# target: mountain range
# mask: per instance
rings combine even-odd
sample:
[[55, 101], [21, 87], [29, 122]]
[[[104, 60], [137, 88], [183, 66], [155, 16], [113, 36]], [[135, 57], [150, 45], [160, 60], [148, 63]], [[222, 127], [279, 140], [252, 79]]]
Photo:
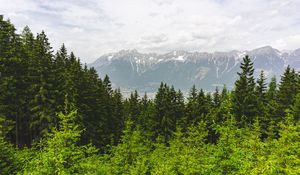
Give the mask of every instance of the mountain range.
[[212, 52], [214, 53], [201, 52], [173, 51], [165, 54], [147, 53], [141, 53], [136, 50], [124, 50], [114, 53], [105, 54], [92, 63], [87, 66], [94, 67], [101, 77], [107, 74], [113, 83], [113, 87], [119, 87], [124, 91], [131, 91], [136, 89], [140, 92], [153, 92], [157, 90], [161, 82], [165, 82], [178, 88], [186, 92], [194, 85], [207, 91], [213, 91], [217, 87], [222, 87], [225, 83], [228, 89], [232, 88], [237, 77], [237, 72], [240, 71], [240, 64], [244, 55], [249, 55], [252, 59], [254, 63], [255, 73], [256, 78], [262, 69], [268, 79], [273, 76], [280, 77], [287, 65], [290, 65], [297, 70], [300, 70], [300, 49], [292, 51], [280, 51], [269, 46], [263, 47], [248, 51], [241, 51], [235, 50], [227, 52]]

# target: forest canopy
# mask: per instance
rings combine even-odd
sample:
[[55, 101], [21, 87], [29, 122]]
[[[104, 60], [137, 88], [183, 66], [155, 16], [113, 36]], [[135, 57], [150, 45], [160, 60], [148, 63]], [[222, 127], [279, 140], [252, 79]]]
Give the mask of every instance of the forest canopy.
[[128, 99], [123, 97], [120, 89], [113, 89], [109, 77], [99, 78], [95, 69], [82, 64], [73, 52], [69, 53], [63, 43], [59, 50], [54, 52], [44, 31], [34, 35], [28, 26], [21, 33], [17, 33], [12, 23], [0, 15], [0, 174], [165, 174], [300, 174], [300, 74], [288, 66], [278, 82], [274, 76], [268, 83], [263, 70], [258, 77], [254, 77], [253, 63], [249, 55], [243, 58], [233, 90], [227, 90], [226, 86], [211, 93], [195, 87], [191, 87], [188, 97], [184, 97], [182, 92], [162, 82], [153, 99], [149, 99], [146, 94], [139, 94], [135, 90]]

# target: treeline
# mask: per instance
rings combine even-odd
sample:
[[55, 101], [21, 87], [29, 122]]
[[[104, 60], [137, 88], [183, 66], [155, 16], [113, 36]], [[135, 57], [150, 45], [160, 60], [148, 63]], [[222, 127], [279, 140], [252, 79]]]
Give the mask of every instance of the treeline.
[[82, 127], [86, 128], [81, 140], [82, 144], [86, 144], [91, 141], [98, 147], [104, 146], [110, 143], [116, 143], [119, 139], [123, 123], [123, 109], [122, 98], [119, 90], [112, 90], [109, 78], [100, 79], [93, 68], [88, 69], [86, 65], [82, 66], [79, 59], [71, 52], [69, 55], [64, 45], [54, 54], [47, 37], [44, 31], [34, 36], [26, 26], [21, 34], [16, 34], [14, 26], [9, 21], [5, 21], [0, 17], [0, 73], [0, 116], [5, 119], [5, 128], [9, 128], [5, 136], [10, 142], [19, 147], [31, 147], [32, 143], [40, 139], [53, 128], [58, 126], [58, 122], [57, 113], [66, 110], [63, 102], [67, 101], [78, 109], [79, 116], [78, 121]]
[[72, 53], [68, 53], [64, 45], [54, 54], [45, 32], [34, 35], [27, 26], [21, 34], [17, 34], [13, 25], [0, 15], [0, 173], [5, 174], [162, 174], [300, 174], [300, 75], [294, 69], [287, 67], [278, 84], [274, 76], [268, 84], [263, 72], [255, 79], [253, 64], [248, 56], [244, 57], [234, 90], [228, 91], [225, 87], [212, 93], [208, 93], [193, 86], [186, 100], [182, 92], [162, 82], [154, 99], [148, 99], [146, 94], [140, 96], [135, 90], [127, 100], [123, 98], [119, 89], [113, 90], [109, 78], [100, 79], [94, 69], [81, 64], [79, 59]]

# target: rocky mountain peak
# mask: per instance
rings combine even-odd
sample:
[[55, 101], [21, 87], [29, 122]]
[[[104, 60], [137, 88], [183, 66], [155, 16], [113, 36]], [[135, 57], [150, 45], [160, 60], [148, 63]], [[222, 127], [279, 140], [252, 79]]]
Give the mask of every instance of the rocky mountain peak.
[[136, 50], [122, 50], [116, 53], [112, 53], [101, 56], [100, 58], [90, 65], [96, 69], [102, 78], [106, 73], [110, 76], [116, 87], [119, 87], [131, 90], [132, 89], [136, 89], [142, 92], [151, 92], [156, 90], [161, 81], [171, 84], [187, 92], [193, 84], [206, 90], [213, 90], [217, 86], [227, 84], [229, 88], [233, 87], [242, 58], [247, 54], [252, 58], [256, 70], [255, 75], [259, 74], [260, 70], [264, 70], [267, 77], [276, 76], [280, 76], [288, 64], [297, 69], [300, 69], [300, 48], [288, 54], [284, 54], [276, 49], [269, 46], [266, 46], [249, 51], [244, 51], [216, 52], [212, 53], [202, 52], [172, 51], [165, 54], [147, 53], [141, 53]]

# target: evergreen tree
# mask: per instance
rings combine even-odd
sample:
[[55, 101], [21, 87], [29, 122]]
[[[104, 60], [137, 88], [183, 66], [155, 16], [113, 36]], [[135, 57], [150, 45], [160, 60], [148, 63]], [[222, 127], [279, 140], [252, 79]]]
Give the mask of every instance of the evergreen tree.
[[234, 114], [237, 119], [237, 121], [241, 127], [242, 126], [245, 125], [245, 121], [247, 123], [252, 123], [254, 120], [257, 114], [257, 102], [255, 94], [255, 83], [253, 75], [254, 72], [253, 63], [250, 58], [250, 57], [246, 55], [243, 59], [243, 61], [241, 64], [241, 72], [238, 73], [239, 77], [239, 78], [235, 83], [235, 88], [233, 93], [233, 97], [234, 109], [233, 107]]
[[112, 99], [113, 109], [112, 118], [110, 121], [112, 122], [111, 127], [110, 129], [113, 136], [113, 145], [119, 143], [123, 129], [124, 129], [124, 109], [122, 101], [122, 95], [120, 89], [115, 89], [112, 95]]
[[83, 72], [82, 78], [79, 86], [78, 95], [78, 111], [81, 117], [80, 118], [82, 124], [86, 129], [82, 137], [82, 143], [85, 144], [91, 142], [97, 147], [102, 147], [107, 145], [111, 143], [112, 139], [112, 135], [111, 130], [113, 122], [109, 122], [112, 120], [112, 111], [113, 113], [112, 106], [111, 97], [103, 83], [98, 77], [97, 72], [93, 69], [89, 69], [85, 65]]
[[258, 107], [257, 105], [258, 111], [258, 113], [259, 117], [263, 117], [265, 114], [265, 107], [267, 102], [266, 99], [266, 92], [267, 86], [265, 85], [267, 85], [265, 81], [266, 81], [266, 79], [263, 71], [261, 71], [261, 72], [258, 79], [257, 80], [256, 92]]
[[138, 116], [139, 118], [140, 110], [140, 102], [138, 92], [135, 90], [133, 94], [132, 92], [128, 101], [129, 103], [129, 115], [131, 120], [133, 121], [137, 121]]
[[277, 92], [278, 94], [277, 83], [276, 78], [274, 75], [271, 79], [270, 84], [269, 82], [268, 88], [266, 94], [267, 101], [276, 100]]
[[289, 108], [289, 107], [293, 102], [295, 97], [298, 92], [298, 76], [295, 71], [295, 70], [290, 68], [290, 66], [288, 66], [285, 71], [283, 75], [282, 77], [281, 75], [281, 80], [279, 85], [278, 98], [279, 109], [278, 114], [279, 118], [281, 118], [281, 121], [285, 114], [285, 109]]
[[17, 56], [17, 53], [16, 53], [18, 49], [16, 46], [18, 38], [18, 37], [15, 33], [16, 30], [14, 26], [8, 21], [4, 20], [3, 15], [0, 15], [0, 54], [0, 58], [12, 58]]
[[[54, 87], [55, 87], [54, 92], [56, 94], [53, 94], [55, 98], [56, 105], [55, 106], [55, 111], [58, 112], [63, 110], [64, 106], [64, 99], [66, 95], [66, 90], [69, 90], [64, 87], [67, 85], [67, 75], [69, 71], [68, 69], [69, 65], [66, 64], [68, 58], [67, 51], [64, 45], [64, 43], [56, 54], [53, 68], [53, 72], [55, 75], [55, 79], [53, 79], [54, 81], [52, 82]], [[71, 95], [73, 94], [69, 94], [67, 95]]]
[[83, 159], [98, 151], [94, 147], [90, 145], [84, 146], [78, 146], [76, 145], [80, 138], [82, 132], [79, 128], [79, 126], [75, 123], [77, 115], [77, 111], [72, 111], [70, 114], [64, 115], [61, 112], [58, 116], [60, 120], [59, 129], [54, 129], [53, 133], [48, 136], [46, 141], [41, 145], [41, 149], [33, 159], [26, 165], [23, 173], [26, 174], [72, 174], [82, 172], [83, 168], [80, 163], [81, 163]]
[[279, 112], [279, 105], [277, 99], [277, 95], [278, 91], [277, 87], [276, 78], [274, 75], [271, 80], [268, 86], [268, 88], [266, 94], [266, 102], [265, 113], [265, 117], [261, 119], [260, 123], [261, 123], [262, 132], [262, 137], [265, 138], [270, 137], [268, 138], [273, 138], [279, 134], [277, 134], [278, 128], [276, 126], [279, 121], [278, 110]]
[[0, 59], [0, 115], [4, 117], [6, 121], [14, 121], [14, 127], [7, 135], [11, 142], [15, 143], [18, 146], [24, 146], [26, 141], [24, 138], [24, 136], [28, 135], [28, 122], [27, 113], [28, 115], [27, 103], [28, 97], [26, 92], [28, 88], [28, 83], [26, 78], [28, 66], [27, 59], [20, 58], [25, 55], [24, 54], [21, 41], [20, 36], [15, 33], [15, 29], [13, 25], [8, 21], [3, 20], [3, 15], [0, 18]]
[[186, 126], [185, 127], [189, 126], [196, 121], [197, 118], [200, 117], [201, 114], [199, 112], [199, 104], [197, 100], [198, 96], [198, 92], [195, 86], [196, 85], [193, 85], [190, 91], [189, 96], [187, 99], [188, 101], [186, 105], [186, 117], [184, 122], [182, 123]]
[[145, 137], [149, 138], [153, 138], [155, 130], [154, 128], [156, 127], [155, 114], [155, 105], [152, 99], [148, 99], [148, 97], [146, 92], [140, 102], [140, 114], [136, 125], [140, 127], [142, 129], [140, 130]]
[[171, 137], [176, 127], [176, 118], [174, 114], [172, 103], [172, 101], [174, 105], [174, 100], [176, 95], [176, 91], [175, 93], [173, 88], [172, 93], [170, 87], [163, 83], [162, 82], [159, 88], [154, 101], [155, 105], [155, 112], [154, 125], [153, 130], [154, 128], [155, 137], [161, 136], [163, 140], [162, 141], [167, 144], [168, 141]]
[[150, 154], [151, 145], [147, 139], [143, 137], [139, 128], [132, 129], [133, 122], [129, 119], [126, 123], [122, 134], [121, 143], [114, 147], [110, 150], [111, 154], [111, 157], [108, 164], [109, 170], [109, 174], [145, 174], [149, 173], [147, 167], [150, 161], [145, 160]]
[[293, 117], [293, 118], [297, 123], [300, 119], [300, 93], [298, 93], [295, 98], [294, 103], [295, 104], [291, 105], [291, 113]]
[[206, 103], [208, 102], [206, 98], [206, 96], [203, 90], [204, 89], [200, 89], [199, 93], [198, 94], [197, 100], [199, 107], [198, 106], [200, 117], [199, 116], [198, 121], [200, 120], [204, 120], [204, 116], [208, 114], [208, 112], [209, 112], [207, 107], [210, 106]]
[[215, 108], [216, 106], [216, 108], [220, 106], [221, 100], [221, 96], [220, 96], [218, 87], [216, 87], [215, 92], [213, 94], [213, 104]]
[[32, 115], [30, 123], [30, 127], [32, 135], [32, 139], [39, 139], [44, 134], [48, 133], [50, 129], [54, 126], [54, 122], [56, 122], [55, 112], [54, 108], [55, 102], [53, 86], [54, 78], [55, 78], [52, 73], [52, 48], [45, 33], [43, 32], [37, 35], [36, 40], [34, 47], [34, 54], [33, 56], [35, 69], [30, 73], [32, 73], [31, 78], [36, 83], [30, 84], [33, 91], [34, 96], [30, 102], [29, 101]]
[[221, 93], [221, 102], [225, 101], [228, 97], [228, 91], [226, 85], [224, 85]]

